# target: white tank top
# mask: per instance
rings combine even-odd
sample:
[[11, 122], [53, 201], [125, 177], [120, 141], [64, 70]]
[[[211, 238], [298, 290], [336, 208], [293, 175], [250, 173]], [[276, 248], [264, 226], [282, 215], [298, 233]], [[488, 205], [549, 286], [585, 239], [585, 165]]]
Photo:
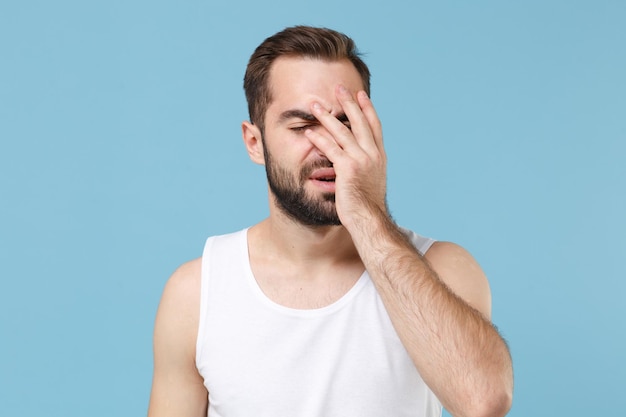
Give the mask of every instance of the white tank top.
[[[430, 417], [441, 416], [442, 405], [423, 381], [398, 337], [369, 275], [365, 272], [344, 296], [330, 305], [319, 309], [301, 310], [284, 307], [264, 296], [253, 275], [248, 261], [247, 229], [236, 233], [208, 238], [205, 246], [202, 263], [201, 308], [196, 355], [196, 364], [209, 394], [208, 417]], [[433, 240], [407, 232], [418, 250], [423, 254], [432, 245]]]

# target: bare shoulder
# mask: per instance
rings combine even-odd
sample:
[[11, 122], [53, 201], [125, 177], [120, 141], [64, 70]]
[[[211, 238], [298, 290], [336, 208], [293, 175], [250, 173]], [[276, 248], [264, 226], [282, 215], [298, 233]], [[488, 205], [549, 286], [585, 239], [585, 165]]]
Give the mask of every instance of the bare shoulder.
[[201, 259], [196, 259], [180, 266], [172, 275], [165, 286], [157, 314], [154, 330], [154, 374], [148, 416], [153, 417], [162, 417], [175, 415], [196, 416], [206, 416], [207, 393], [195, 364], [195, 349], [199, 319], [201, 274]]
[[172, 312], [179, 320], [194, 321], [197, 323], [199, 311], [200, 299], [201, 273], [201, 267], [202, 259], [198, 258], [181, 265], [171, 276], [165, 286], [158, 311], [166, 313]]
[[201, 268], [202, 258], [198, 258], [185, 263], [176, 269], [169, 279], [165, 287], [163, 296], [166, 296], [188, 298], [196, 298], [199, 294], [201, 278]]
[[201, 274], [201, 257], [181, 265], [172, 275], [165, 286], [158, 310], [155, 326], [155, 343], [161, 343], [167, 345], [171, 343], [178, 343], [178, 347], [171, 346], [174, 350], [184, 349], [187, 355], [193, 355], [199, 319]]
[[478, 263], [470, 253], [462, 247], [452, 242], [437, 242], [426, 252], [425, 257], [439, 277], [453, 292], [467, 303], [482, 313], [486, 318], [490, 319], [491, 315], [491, 294], [488, 280], [482, 269]]

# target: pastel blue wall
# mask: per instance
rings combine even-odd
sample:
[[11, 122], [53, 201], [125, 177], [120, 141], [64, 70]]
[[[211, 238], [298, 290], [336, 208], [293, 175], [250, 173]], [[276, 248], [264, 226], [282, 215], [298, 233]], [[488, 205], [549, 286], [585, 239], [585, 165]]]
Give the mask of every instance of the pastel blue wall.
[[476, 256], [490, 277], [494, 301], [494, 320], [510, 344], [515, 363], [516, 391], [511, 416], [586, 416], [617, 415], [626, 408], [626, 307], [626, 217], [626, 3], [619, 1], [492, 1], [464, 2], [384, 1], [251, 2], [110, 0], [97, 2], [26, 0], [0, 3], [0, 416], [133, 416], [145, 414], [152, 372], [151, 334], [155, 311], [165, 281], [178, 264], [200, 255], [205, 236], [238, 230], [262, 219], [267, 214], [264, 171], [247, 160], [240, 138], [240, 122], [247, 117], [241, 82], [245, 65], [254, 47], [267, 36], [293, 23], [326, 26], [350, 33], [365, 54], [373, 73], [373, 98], [383, 121], [389, 158], [389, 203], [398, 222], [428, 236], [460, 242]]

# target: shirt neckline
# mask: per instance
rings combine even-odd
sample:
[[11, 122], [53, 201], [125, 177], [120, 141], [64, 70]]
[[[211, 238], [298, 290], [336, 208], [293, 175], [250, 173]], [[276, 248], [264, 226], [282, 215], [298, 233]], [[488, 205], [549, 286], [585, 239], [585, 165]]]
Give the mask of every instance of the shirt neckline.
[[252, 292], [257, 299], [267, 307], [273, 310], [286, 315], [302, 318], [314, 318], [329, 315], [343, 308], [351, 302], [356, 296], [370, 281], [367, 271], [364, 271], [355, 283], [342, 297], [330, 304], [319, 308], [307, 309], [298, 309], [285, 306], [274, 301], [265, 294], [259, 285], [252, 271], [248, 243], [248, 233], [249, 227], [241, 231], [240, 248], [244, 257], [246, 279]]

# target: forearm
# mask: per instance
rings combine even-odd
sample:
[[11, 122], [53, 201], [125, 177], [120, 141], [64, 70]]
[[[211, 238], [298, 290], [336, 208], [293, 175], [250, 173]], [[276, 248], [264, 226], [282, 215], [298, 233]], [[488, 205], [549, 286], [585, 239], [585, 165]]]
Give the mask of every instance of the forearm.
[[[351, 124], [349, 128], [339, 121], [330, 110], [317, 102], [311, 103], [311, 111], [327, 132], [310, 129], [305, 132], [307, 139], [332, 162], [335, 175], [335, 198], [337, 214], [354, 241], [360, 256], [380, 294], [398, 334], [422, 376], [449, 411], [457, 417], [503, 415], [509, 407], [512, 381], [510, 359], [507, 346], [487, 319], [451, 291], [436, 274], [438, 266], [433, 269], [415, 250], [389, 218], [385, 207], [386, 185], [386, 157], [384, 149], [381, 124], [370, 100], [363, 91], [353, 94], [340, 84], [334, 92]], [[452, 275], [446, 271], [446, 276], [464, 277], [466, 273], [462, 264]], [[461, 286], [465, 289], [464, 296], [473, 291]]]
[[511, 400], [502, 397], [510, 396], [511, 374], [511, 363], [507, 346], [488, 319], [452, 292], [388, 217], [383, 214], [353, 227], [351, 233], [366, 267], [382, 298], [395, 329], [423, 378], [450, 412], [456, 416], [482, 415], [484, 409], [496, 410]]

